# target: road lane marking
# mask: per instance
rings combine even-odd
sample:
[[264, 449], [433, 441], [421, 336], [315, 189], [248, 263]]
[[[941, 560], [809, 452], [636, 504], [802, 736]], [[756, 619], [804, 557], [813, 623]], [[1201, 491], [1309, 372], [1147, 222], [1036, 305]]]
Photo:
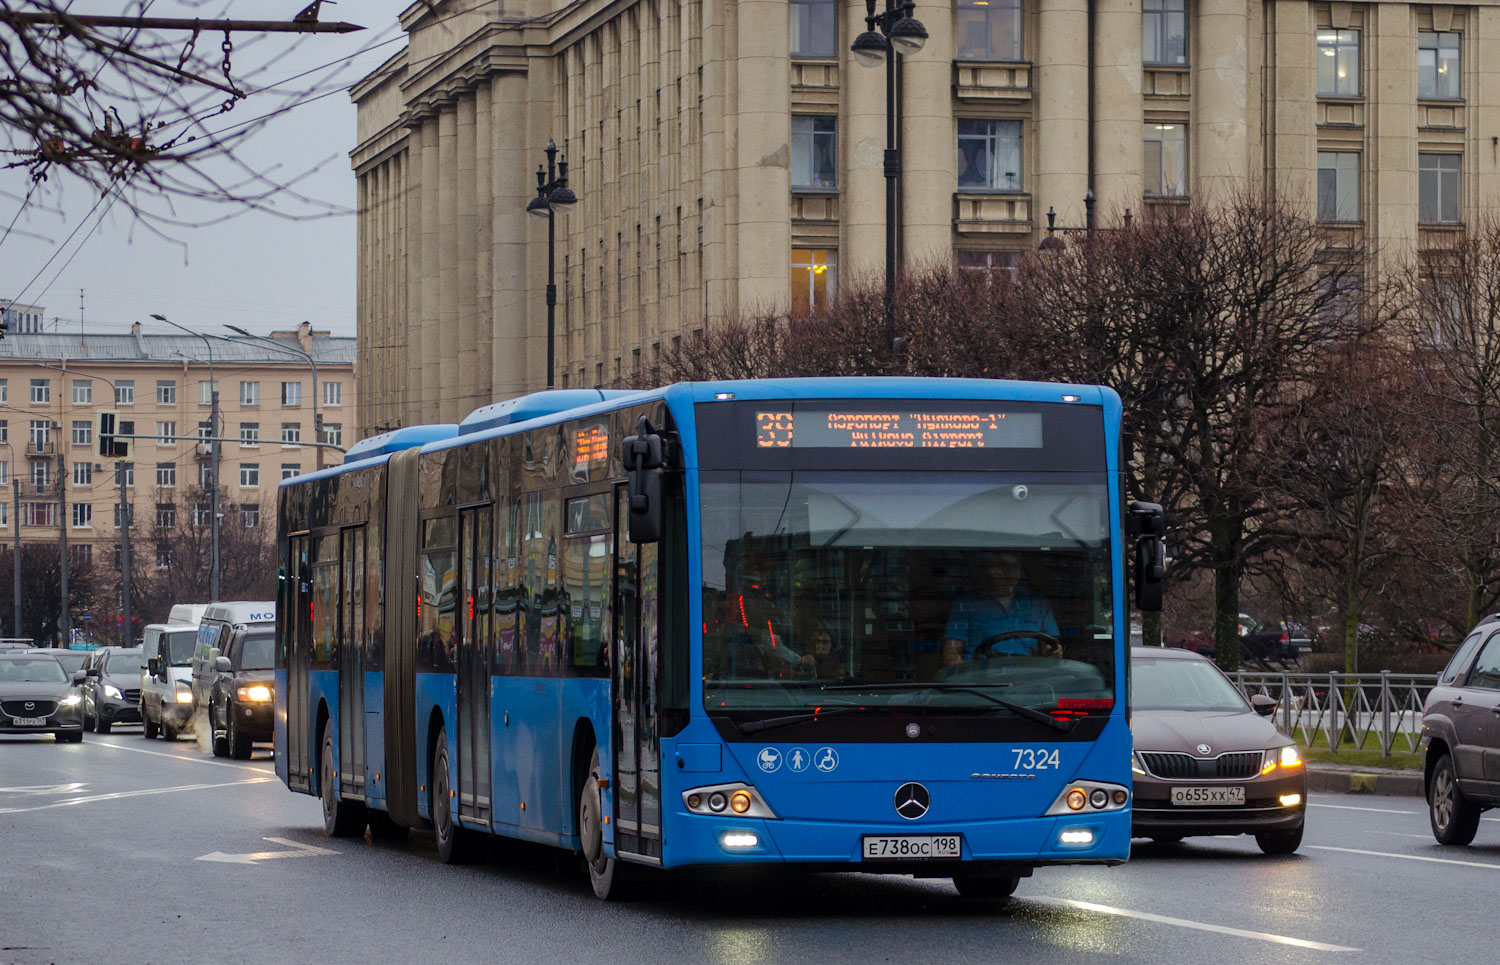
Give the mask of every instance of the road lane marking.
[[1375, 830], [1369, 830], [1365, 833], [1393, 836], [1399, 836], [1427, 840], [1431, 840], [1431, 835], [1415, 834], [1400, 832], [1379, 831]]
[[1425, 812], [1416, 811], [1366, 807], [1333, 805], [1309, 802], [1306, 807], [1378, 813], [1406, 815], [1417, 815]]
[[1357, 952], [1361, 949], [1304, 939], [1219, 925], [1071, 899], [1028, 896], [1027, 900], [1060, 905], [1082, 910], [1244, 938], [1269, 942], [1295, 947], [1328, 952]]
[[276, 777], [262, 777], [215, 784], [196, 784], [93, 795], [69, 799], [31, 807], [22, 807], [0, 808], [0, 814], [20, 813], [135, 797], [196, 790], [222, 788], [250, 784], [267, 783], [276, 781]]
[[198, 857], [194, 860], [204, 861], [253, 865], [260, 861], [282, 858], [336, 855], [337, 851], [304, 844], [288, 839], [277, 837], [264, 837], [263, 840], [278, 844], [287, 845], [294, 849], [289, 851], [268, 851], [239, 854], [228, 854], [221, 852], [215, 852]]
[[230, 763], [157, 751], [136, 747], [131, 747], [104, 741], [91, 741], [89, 745], [138, 753], [201, 764], [239, 769], [262, 773], [267, 773], [267, 768], [250, 765]]
[[82, 781], [55, 785], [21, 786], [0, 788], [0, 794], [25, 795], [39, 795], [77, 793], [87, 786]]
[[1417, 861], [1483, 868], [1491, 870], [1500, 871], [1500, 864], [1423, 856], [1327, 846], [1305, 845], [1304, 847], [1312, 849]]

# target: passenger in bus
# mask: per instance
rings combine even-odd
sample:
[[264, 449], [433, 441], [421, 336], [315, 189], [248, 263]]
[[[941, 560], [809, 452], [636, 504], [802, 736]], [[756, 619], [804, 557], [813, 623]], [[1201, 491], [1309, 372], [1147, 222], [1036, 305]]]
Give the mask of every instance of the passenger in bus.
[[1019, 554], [1007, 551], [991, 554], [979, 563], [977, 585], [955, 600], [951, 608], [942, 646], [942, 663], [946, 668], [974, 659], [984, 642], [1002, 634], [1020, 631], [1034, 631], [1047, 636], [1032, 638], [1018, 635], [997, 641], [983, 648], [982, 657], [1004, 654], [1056, 655], [1055, 644], [1059, 629], [1048, 600], [1034, 590], [1026, 580]]
[[820, 679], [841, 679], [847, 675], [847, 661], [841, 648], [835, 648], [832, 635], [826, 628], [819, 626], [812, 629], [808, 637], [807, 652], [801, 656], [799, 663], [799, 671], [808, 676]]

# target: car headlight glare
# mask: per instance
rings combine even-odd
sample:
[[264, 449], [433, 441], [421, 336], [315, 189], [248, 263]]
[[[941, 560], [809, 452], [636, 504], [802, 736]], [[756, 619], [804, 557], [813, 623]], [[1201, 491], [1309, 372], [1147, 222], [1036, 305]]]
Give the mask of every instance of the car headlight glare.
[[178, 690], [175, 694], [175, 702], [182, 704], [189, 704], [193, 702], [193, 696], [191, 690]]
[[1294, 768], [1299, 766], [1303, 763], [1299, 753], [1297, 747], [1293, 745], [1289, 745], [1281, 748], [1279, 754], [1279, 765], [1284, 768]]
[[121, 691], [113, 685], [105, 684], [103, 688], [103, 691], [106, 697], [118, 699], [123, 699], [123, 695]]
[[264, 685], [253, 685], [238, 688], [237, 694], [240, 701], [255, 702], [265, 702], [272, 699], [272, 692], [270, 688]]
[[60, 705], [64, 707], [71, 707], [76, 706], [81, 703], [81, 697], [76, 694], [68, 694], [59, 701]]

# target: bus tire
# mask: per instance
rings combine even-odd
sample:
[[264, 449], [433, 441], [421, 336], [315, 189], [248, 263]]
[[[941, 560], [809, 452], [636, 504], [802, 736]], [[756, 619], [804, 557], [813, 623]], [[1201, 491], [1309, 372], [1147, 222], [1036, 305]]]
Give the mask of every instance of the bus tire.
[[600, 900], [611, 901], [622, 900], [628, 896], [626, 873], [620, 862], [605, 854], [603, 840], [603, 806], [599, 788], [600, 774], [599, 752], [596, 746], [592, 752], [587, 779], [579, 791], [578, 822], [582, 854], [594, 893]]
[[322, 806], [325, 830], [330, 837], [341, 838], [362, 834], [365, 824], [364, 808], [362, 803], [340, 799], [337, 793], [337, 780], [333, 771], [331, 728], [325, 723], [322, 737], [320, 763], [320, 798]]
[[437, 736], [429, 785], [429, 806], [439, 858], [445, 864], [465, 864], [472, 860], [476, 850], [473, 833], [461, 827], [453, 817], [450, 802], [453, 796], [450, 784], [450, 761], [445, 729], [440, 729]]
[[952, 879], [954, 885], [960, 896], [967, 900], [999, 903], [1008, 901], [1018, 887], [1020, 877], [1012, 876], [1002, 877], [956, 876]]

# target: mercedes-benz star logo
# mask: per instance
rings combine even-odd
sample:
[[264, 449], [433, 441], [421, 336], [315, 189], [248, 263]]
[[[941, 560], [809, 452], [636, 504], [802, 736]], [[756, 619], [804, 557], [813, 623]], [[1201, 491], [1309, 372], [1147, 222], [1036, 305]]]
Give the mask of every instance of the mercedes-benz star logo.
[[1212, 748], [1209, 744], [1201, 743], [1197, 745], [1196, 749], [1200, 755], [1207, 756], [1212, 752]]
[[894, 798], [895, 809], [904, 819], [915, 820], [920, 818], [926, 814], [930, 806], [930, 795], [927, 789], [919, 783], [910, 782], [901, 786], [896, 792]]

